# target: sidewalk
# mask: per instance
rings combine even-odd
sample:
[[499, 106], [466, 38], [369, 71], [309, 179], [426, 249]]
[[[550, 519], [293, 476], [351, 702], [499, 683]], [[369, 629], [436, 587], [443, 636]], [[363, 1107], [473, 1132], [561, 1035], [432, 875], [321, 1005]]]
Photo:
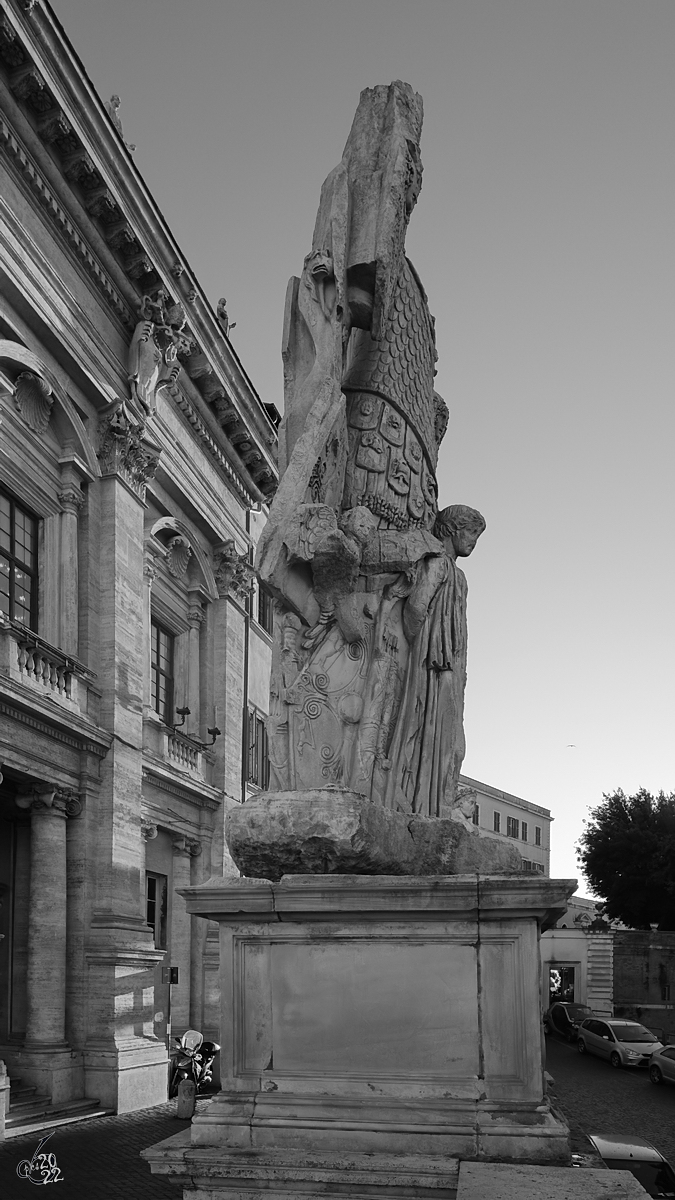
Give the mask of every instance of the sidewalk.
[[[57, 1190], [45, 1193], [47, 1200], [140, 1200], [177, 1200], [181, 1192], [166, 1179], [153, 1177], [148, 1166], [139, 1156], [141, 1150], [188, 1127], [191, 1122], [175, 1118], [176, 1100], [152, 1108], [118, 1116], [103, 1117], [54, 1129], [42, 1152], [54, 1154], [61, 1176]], [[17, 1176], [16, 1169], [21, 1160], [31, 1159], [39, 1143], [50, 1131], [42, 1130], [0, 1143], [0, 1197], [4, 1200], [29, 1200], [36, 1195], [31, 1181]], [[197, 1112], [209, 1103], [209, 1098], [198, 1100]]]

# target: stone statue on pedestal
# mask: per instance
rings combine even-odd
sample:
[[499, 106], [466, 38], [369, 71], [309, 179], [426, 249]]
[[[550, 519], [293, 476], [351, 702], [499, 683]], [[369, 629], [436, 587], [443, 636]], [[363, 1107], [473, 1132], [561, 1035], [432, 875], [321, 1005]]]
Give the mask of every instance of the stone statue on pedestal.
[[[466, 579], [456, 560], [470, 554], [486, 524], [479, 513], [460, 504], [438, 511], [437, 457], [448, 422], [448, 409], [434, 388], [436, 354], [434, 324], [420, 279], [405, 254], [405, 232], [421, 188], [422, 99], [405, 83], [364, 90], [341, 161], [323, 184], [312, 245], [300, 278], [289, 281], [283, 339], [285, 414], [279, 433], [282, 477], [259, 547], [257, 570], [276, 602], [269, 727], [270, 791], [230, 816], [230, 852], [246, 873], [296, 869], [423, 872], [466, 868], [457, 842], [470, 843], [471, 861], [485, 863], [461, 813], [455, 813], [457, 784], [464, 753], [463, 713], [466, 672]], [[363, 854], [346, 851], [341, 831], [318, 836], [316, 822], [337, 823], [348, 810], [355, 825], [348, 841], [366, 845]], [[408, 844], [413, 835], [429, 851], [422, 866]], [[490, 842], [483, 851], [494, 867], [502, 847]], [[519, 856], [506, 852], [501, 867], [520, 865]], [[322, 851], [315, 863], [307, 844]], [[259, 846], [270, 847], [269, 862]]]

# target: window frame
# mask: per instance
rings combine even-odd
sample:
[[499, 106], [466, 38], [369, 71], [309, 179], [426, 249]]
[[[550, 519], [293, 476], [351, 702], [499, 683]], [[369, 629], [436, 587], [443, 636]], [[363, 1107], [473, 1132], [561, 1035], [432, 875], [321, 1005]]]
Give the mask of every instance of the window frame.
[[247, 713], [247, 728], [246, 783], [263, 791], [269, 784], [269, 744], [267, 730], [267, 717], [253, 706], [249, 706]]
[[514, 839], [519, 840], [520, 828], [520, 824], [519, 819], [507, 814], [506, 831], [506, 836]]
[[[155, 949], [164, 950], [168, 948], [168, 876], [154, 871], [146, 871], [145, 888], [145, 901], [146, 925], [153, 931], [153, 941]], [[149, 920], [151, 903], [153, 907], [153, 920]], [[151, 884], [154, 884], [154, 896], [150, 896]], [[160, 893], [158, 898], [157, 889], [158, 883], [160, 887]]]
[[521, 836], [520, 840], [527, 843], [528, 841], [528, 821], [521, 821]]
[[472, 822], [475, 826], [479, 826], [480, 822], [480, 807], [477, 801], [474, 805], [472, 816]]
[[[37, 634], [38, 630], [39, 572], [38, 543], [40, 518], [4, 486], [0, 483], [0, 495], [9, 502], [10, 542], [10, 550], [0, 549], [0, 555], [9, 561], [9, 611], [6, 619], [17, 623]], [[32, 552], [34, 565], [30, 567], [17, 556], [15, 549], [16, 532], [15, 527], [16, 508], [33, 525], [32, 532], [33, 547]], [[17, 569], [31, 580], [31, 593], [28, 624], [15, 616], [15, 573]]]
[[258, 583], [257, 589], [256, 608], [256, 622], [264, 631], [269, 637], [273, 637], [274, 629], [274, 619], [273, 598], [263, 585]]
[[497, 833], [501, 833], [501, 812], [497, 810], [493, 810], [493, 832]]
[[535, 840], [534, 844], [537, 848], [542, 846], [542, 828], [538, 826], [535, 826]]
[[[150, 686], [151, 708], [165, 725], [173, 726], [175, 686], [176, 678], [175, 671], [176, 665], [175, 661], [176, 641], [175, 634], [152, 615], [151, 620], [150, 636], [151, 640], [150, 657]], [[171, 675], [159, 666], [159, 639], [162, 634], [169, 640], [170, 647]], [[160, 702], [159, 681], [160, 676], [169, 683], [168, 689], [165, 682], [165, 697], [163, 707], [159, 707]]]

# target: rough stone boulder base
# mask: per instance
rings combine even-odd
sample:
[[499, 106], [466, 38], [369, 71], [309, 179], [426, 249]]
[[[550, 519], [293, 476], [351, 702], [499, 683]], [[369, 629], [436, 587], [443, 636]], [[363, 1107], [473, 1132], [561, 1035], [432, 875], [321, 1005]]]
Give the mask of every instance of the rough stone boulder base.
[[331, 788], [305, 792], [263, 793], [227, 813], [226, 837], [234, 862], [246, 877], [278, 880], [285, 874], [360, 874], [427, 875], [467, 873], [508, 873], [522, 871], [522, 859], [515, 847], [480, 837], [453, 819], [432, 819], [395, 812], [375, 804], [363, 796], [345, 789]]

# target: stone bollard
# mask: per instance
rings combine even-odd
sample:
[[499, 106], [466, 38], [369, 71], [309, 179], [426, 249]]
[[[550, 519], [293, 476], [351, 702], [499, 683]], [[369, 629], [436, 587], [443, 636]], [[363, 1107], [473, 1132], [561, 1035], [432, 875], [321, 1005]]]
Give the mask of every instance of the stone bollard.
[[180, 1119], [191, 1119], [195, 1111], [196, 1099], [196, 1084], [191, 1080], [185, 1079], [178, 1085], [178, 1099], [176, 1117]]
[[10, 1081], [4, 1061], [0, 1060], [0, 1142], [4, 1141], [5, 1137], [5, 1122], [9, 1107], [9, 1101]]

